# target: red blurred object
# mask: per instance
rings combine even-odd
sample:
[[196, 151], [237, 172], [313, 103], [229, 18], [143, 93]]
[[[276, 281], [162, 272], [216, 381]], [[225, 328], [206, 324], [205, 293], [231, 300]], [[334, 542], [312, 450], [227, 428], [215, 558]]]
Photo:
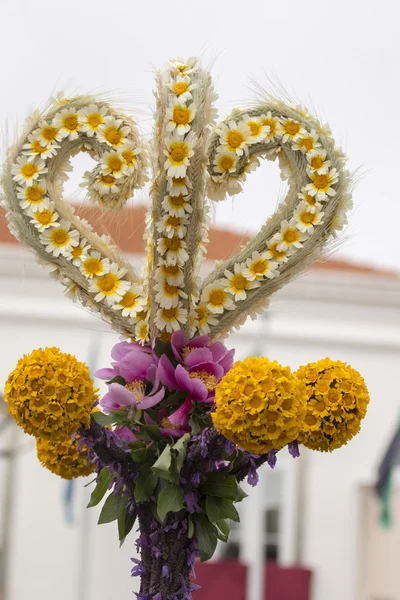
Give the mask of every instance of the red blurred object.
[[[196, 584], [200, 585], [201, 589], [194, 593], [194, 600], [246, 600], [246, 585], [247, 567], [236, 561], [223, 561], [211, 563], [196, 563]], [[266, 563], [266, 591], [265, 600], [311, 600], [311, 578], [312, 574], [310, 570], [298, 567], [288, 568], [281, 567], [274, 563]]]

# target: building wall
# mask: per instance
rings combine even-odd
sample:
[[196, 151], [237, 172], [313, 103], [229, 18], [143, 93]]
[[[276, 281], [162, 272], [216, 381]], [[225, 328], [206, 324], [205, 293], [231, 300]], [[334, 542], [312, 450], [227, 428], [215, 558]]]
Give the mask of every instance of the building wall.
[[[400, 280], [323, 272], [312, 272], [286, 287], [276, 297], [265, 319], [247, 323], [228, 343], [236, 347], [238, 358], [261, 353], [296, 368], [301, 364], [327, 356], [348, 361], [364, 375], [370, 389], [372, 401], [361, 434], [346, 447], [330, 455], [325, 455], [303, 451], [300, 460], [280, 459], [280, 467], [285, 473], [284, 515], [286, 524], [282, 532], [282, 559], [287, 564], [299, 559], [315, 573], [314, 600], [356, 600], [359, 592], [360, 501], [358, 492], [361, 485], [373, 482], [378, 461], [399, 419], [398, 371], [400, 363]], [[74, 524], [66, 523], [64, 504], [66, 484], [42, 468], [36, 461], [33, 439], [20, 434], [11, 524], [12, 536], [7, 600], [53, 600], [56, 589], [58, 600], [107, 600], [111, 597], [130, 598], [134, 584], [129, 575], [130, 557], [134, 555], [133, 536], [119, 550], [115, 523], [96, 527], [97, 509], [84, 510], [91, 488], [83, 488], [80, 482], [75, 485]], [[110, 348], [119, 339], [108, 327], [63, 296], [59, 285], [49, 279], [43, 270], [35, 266], [23, 249], [0, 249], [0, 327], [2, 343], [0, 349], [0, 382], [4, 380], [22, 354], [38, 347], [55, 345], [96, 367], [108, 365]], [[242, 558], [250, 559], [256, 530], [250, 527], [241, 529]], [[245, 519], [252, 521], [251, 512], [260, 500], [241, 506]], [[263, 476], [268, 487], [268, 470]], [[304, 489], [303, 503], [298, 492]]]

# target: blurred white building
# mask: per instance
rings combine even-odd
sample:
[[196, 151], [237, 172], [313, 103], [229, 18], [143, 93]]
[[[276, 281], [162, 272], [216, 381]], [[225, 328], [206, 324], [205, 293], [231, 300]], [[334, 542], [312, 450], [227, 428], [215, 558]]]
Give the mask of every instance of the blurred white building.
[[[400, 504], [395, 506], [398, 522], [389, 532], [378, 528], [378, 505], [371, 490], [375, 481], [377, 464], [400, 419], [400, 278], [393, 274], [330, 260], [288, 285], [276, 295], [270, 309], [260, 321], [248, 323], [227, 342], [237, 348], [237, 358], [260, 353], [294, 367], [327, 356], [349, 362], [364, 375], [370, 390], [371, 404], [360, 435], [345, 447], [331, 454], [312, 453], [303, 449], [300, 459], [294, 460], [283, 452], [279, 454], [276, 470], [263, 469], [260, 484], [241, 506], [242, 525], [233, 531], [230, 544], [218, 549], [217, 558], [237, 557], [246, 562], [258, 561], [256, 554], [260, 541], [265, 547], [265, 556], [286, 565], [301, 564], [313, 570], [313, 600], [400, 600], [400, 572], [392, 556], [400, 550]], [[136, 581], [130, 578], [130, 557], [134, 556], [134, 535], [119, 549], [115, 524], [96, 526], [98, 508], [85, 510], [90, 491], [80, 480], [74, 484], [73, 523], [67, 522], [65, 506], [67, 484], [43, 469], [36, 459], [34, 440], [10, 427], [0, 432], [0, 539], [8, 532], [6, 600], [102, 600], [131, 598]], [[107, 326], [64, 297], [60, 288], [23, 248], [11, 242], [0, 221], [0, 387], [20, 356], [38, 347], [55, 345], [89, 363], [92, 369], [108, 365], [110, 349], [119, 339]], [[210, 255], [213, 259], [228, 255], [241, 241], [236, 234], [218, 231], [211, 236]], [[141, 230], [127, 236], [128, 221], [112, 223], [126, 241], [125, 249], [135, 264], [140, 261]], [[4, 501], [8, 491], [11, 495], [11, 512], [4, 513]], [[10, 456], [1, 454], [12, 447], [17, 448], [17, 454], [10, 465]]]

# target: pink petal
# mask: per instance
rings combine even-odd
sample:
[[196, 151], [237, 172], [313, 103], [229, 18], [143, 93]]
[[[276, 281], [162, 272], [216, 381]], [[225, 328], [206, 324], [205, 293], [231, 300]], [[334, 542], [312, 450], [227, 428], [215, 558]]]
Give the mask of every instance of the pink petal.
[[114, 383], [109, 386], [109, 392], [111, 396], [113, 401], [121, 406], [136, 406], [137, 402], [133, 394], [127, 389], [123, 386], [117, 383]]

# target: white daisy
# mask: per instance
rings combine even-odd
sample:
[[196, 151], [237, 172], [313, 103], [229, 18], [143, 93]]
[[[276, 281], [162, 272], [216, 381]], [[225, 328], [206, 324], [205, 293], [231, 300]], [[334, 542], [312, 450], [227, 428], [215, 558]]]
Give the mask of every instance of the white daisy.
[[14, 180], [27, 186], [31, 186], [38, 179], [40, 175], [47, 173], [48, 169], [45, 166], [45, 162], [41, 158], [37, 157], [30, 161], [26, 156], [17, 157], [17, 163], [13, 164], [11, 170]]
[[156, 302], [163, 308], [171, 308], [177, 306], [181, 298], [187, 299], [188, 295], [179, 288], [179, 287], [171, 285], [166, 281], [158, 283], [154, 286], [154, 290], [158, 293], [156, 293]]
[[172, 265], [167, 264], [164, 260], [159, 260], [157, 268], [155, 274], [156, 281], [161, 282], [165, 280], [171, 285], [182, 287], [184, 280], [182, 268], [178, 264]]
[[290, 118], [286, 118], [281, 120], [282, 135], [282, 142], [284, 143], [290, 141], [296, 141], [299, 137], [303, 137], [307, 133], [301, 123], [296, 120]]
[[200, 334], [209, 334], [211, 330], [210, 326], [214, 326], [218, 324], [218, 320], [208, 311], [205, 304], [199, 304], [196, 310], [197, 320], [196, 318], [197, 326], [198, 330]]
[[260, 117], [261, 123], [264, 127], [268, 127], [269, 129], [265, 137], [265, 142], [270, 142], [281, 137], [282, 135], [282, 129], [280, 121], [278, 117], [272, 115], [271, 111], [268, 111], [267, 114]]
[[171, 60], [169, 64], [171, 70], [173, 74], [178, 75], [188, 75], [192, 73], [197, 70], [198, 66], [198, 58], [194, 57], [189, 58], [185, 63], [181, 57], [176, 60]]
[[196, 84], [192, 84], [190, 78], [186, 75], [177, 75], [176, 79], [172, 80], [169, 84], [169, 87], [172, 93], [176, 95], [180, 102], [186, 102], [192, 99], [192, 91], [196, 88]]
[[179, 195], [185, 196], [189, 194], [191, 189], [192, 189], [192, 185], [190, 181], [187, 177], [173, 177], [167, 179], [167, 190], [170, 196], [181, 196]]
[[107, 112], [107, 108], [103, 106], [99, 108], [96, 104], [91, 104], [86, 106], [78, 111], [78, 120], [81, 126], [81, 131], [87, 134], [87, 136], [92, 137], [98, 130], [100, 126], [104, 124], [104, 122]]
[[299, 194], [298, 192], [298, 198], [303, 201], [306, 205], [309, 212], [319, 212], [322, 208], [322, 204], [320, 204], [317, 200], [317, 199], [316, 195], [312, 196], [306, 189], [304, 186]]
[[173, 196], [165, 196], [162, 205], [163, 209], [171, 215], [177, 217], [185, 217], [186, 212], [191, 213], [193, 209], [189, 203], [189, 198], [182, 195], [175, 195]]
[[83, 239], [78, 244], [65, 254], [66, 258], [72, 261], [72, 264], [79, 267], [82, 263], [87, 257], [87, 254], [90, 248], [87, 240]]
[[137, 147], [132, 141], [128, 140], [119, 149], [120, 152], [125, 162], [127, 173], [132, 172], [137, 166], [137, 156], [141, 153], [141, 149]]
[[251, 138], [251, 132], [250, 127], [243, 122], [237, 123], [232, 120], [227, 124], [223, 123], [219, 126], [220, 144], [231, 152], [241, 155], [245, 152], [247, 155], [248, 151], [247, 145], [252, 143]]
[[116, 179], [113, 175], [107, 174], [100, 174], [95, 182], [94, 181], [93, 188], [103, 195], [110, 193], [118, 193], [118, 187], [116, 183]]
[[194, 118], [196, 111], [195, 107], [193, 103], [187, 106], [183, 103], [179, 101], [174, 101], [168, 108], [166, 112], [166, 117], [168, 120], [167, 129], [166, 127], [167, 132], [172, 132], [176, 129], [180, 136], [190, 131], [190, 124]]
[[344, 228], [348, 221], [347, 218], [347, 212], [353, 208], [353, 202], [352, 195], [349, 193], [343, 195], [339, 202], [337, 209], [333, 217], [331, 224], [331, 232], [340, 231]]
[[59, 129], [59, 133], [57, 139], [67, 138], [71, 141], [77, 139], [78, 139], [79, 133], [78, 133], [81, 128], [81, 124], [79, 123], [77, 110], [73, 109], [69, 109], [65, 108], [58, 113], [54, 116], [52, 124], [55, 128]]
[[297, 227], [301, 232], [305, 232], [309, 234], [312, 234], [314, 230], [314, 227], [322, 223], [323, 212], [311, 212], [308, 210], [308, 206], [305, 202], [301, 202], [294, 212], [294, 218], [297, 222]]
[[22, 154], [31, 157], [37, 156], [45, 160], [46, 159], [53, 156], [57, 153], [57, 149], [61, 146], [57, 144], [45, 144], [41, 138], [39, 131], [39, 129], [28, 135], [28, 142], [22, 146], [23, 151]]
[[235, 173], [236, 165], [238, 161], [238, 155], [235, 153], [229, 151], [224, 148], [220, 148], [215, 157], [213, 162], [214, 166], [214, 172], [223, 174], [230, 173]]
[[127, 174], [127, 169], [126, 164], [124, 158], [119, 150], [114, 151], [106, 152], [102, 157], [100, 162], [102, 173], [111, 175], [117, 179], [121, 178]]
[[250, 116], [247, 114], [243, 116], [243, 122], [250, 128], [251, 134], [251, 139], [252, 143], [258, 143], [264, 140], [266, 136], [270, 133], [270, 126], [263, 124], [263, 120], [266, 120], [266, 115], [254, 116]]
[[110, 267], [108, 258], [103, 258], [99, 251], [92, 251], [89, 255], [85, 257], [80, 266], [80, 270], [86, 278], [90, 279], [101, 276], [108, 273]]
[[149, 325], [147, 321], [139, 321], [135, 327], [135, 338], [139, 343], [143, 344], [148, 340], [149, 334]]
[[122, 146], [127, 142], [126, 138], [130, 131], [130, 127], [122, 125], [123, 121], [112, 116], [104, 117], [104, 123], [100, 125], [98, 130], [96, 133], [98, 138], [100, 142], [105, 143], [113, 148], [117, 148]]
[[243, 269], [243, 274], [249, 281], [257, 280], [261, 280], [266, 277], [271, 279], [278, 275], [277, 268], [278, 270], [278, 263], [272, 260], [269, 254], [265, 253], [260, 254], [260, 253], [255, 251], [246, 261], [247, 268]]
[[306, 156], [308, 163], [307, 168], [307, 172], [310, 177], [314, 173], [321, 174], [325, 174], [329, 169], [331, 165], [331, 161], [325, 159], [327, 154], [326, 150], [320, 149], [315, 149], [307, 152]]
[[297, 138], [295, 142], [292, 145], [292, 149], [296, 151], [300, 150], [303, 154], [311, 151], [315, 149], [320, 147], [320, 143], [318, 141], [319, 137], [314, 129], [309, 132], [307, 132], [304, 136]]
[[33, 185], [26, 187], [17, 187], [17, 196], [20, 200], [20, 205], [23, 210], [28, 209], [33, 212], [42, 208], [48, 201], [46, 194], [46, 184], [45, 180], [37, 180]]
[[122, 279], [126, 273], [126, 268], [119, 268], [119, 265], [112, 263], [109, 268], [108, 272], [105, 274], [92, 280], [89, 285], [89, 291], [96, 294], [94, 298], [97, 303], [104, 299], [110, 306], [119, 302], [131, 286], [130, 282], [126, 281]]
[[38, 129], [34, 132], [38, 137], [42, 144], [46, 146], [51, 145], [55, 145], [60, 136], [59, 135], [59, 129], [52, 124], [49, 124], [47, 121], [43, 120], [39, 122]]
[[51, 227], [58, 227], [59, 223], [57, 222], [58, 218], [58, 214], [54, 210], [54, 203], [48, 203], [48, 205], [39, 209], [34, 211], [31, 209], [30, 213], [31, 219], [30, 221], [35, 227], [39, 232], [43, 232]]
[[235, 305], [231, 296], [226, 290], [226, 280], [222, 279], [219, 279], [205, 287], [201, 296], [201, 302], [205, 304], [209, 312], [216, 314], [222, 314], [226, 310], [234, 310]]
[[167, 237], [171, 238], [175, 235], [180, 238], [184, 238], [186, 231], [186, 227], [188, 223], [187, 217], [179, 217], [172, 215], [165, 215], [162, 220], [158, 221], [156, 225], [158, 233], [165, 233]]
[[187, 321], [187, 310], [183, 308], [178, 304], [177, 306], [169, 308], [162, 308], [158, 309], [155, 319], [155, 322], [159, 330], [164, 330], [170, 333], [177, 330], [181, 329], [181, 325], [185, 324]]
[[[73, 247], [79, 245], [79, 235], [78, 231], [71, 229], [71, 222], [65, 220], [61, 220], [58, 227], [47, 230], [40, 235], [40, 240], [46, 247], [46, 251], [57, 257], [61, 255], [66, 255], [67, 252], [71, 251]], [[35, 215], [37, 215], [36, 211]]]
[[308, 191], [311, 196], [316, 196], [318, 201], [325, 201], [329, 198], [327, 197], [336, 195], [336, 190], [332, 186], [338, 182], [339, 176], [335, 168], [330, 171], [326, 173], [322, 174], [314, 173], [310, 176], [311, 183], [306, 186], [305, 190]]
[[77, 302], [80, 298], [80, 289], [77, 283], [70, 278], [68, 277], [64, 277], [62, 281], [62, 282], [65, 287], [66, 288], [64, 292], [66, 296], [72, 300], [73, 302]]
[[132, 284], [130, 288], [124, 294], [119, 302], [113, 305], [113, 310], [122, 310], [122, 316], [127, 317], [136, 317], [137, 312], [141, 311], [146, 304], [146, 298], [143, 297], [143, 289], [138, 285]]
[[167, 170], [168, 177], [184, 177], [189, 164], [189, 160], [193, 155], [194, 151], [193, 149], [197, 139], [196, 135], [191, 131], [183, 141], [176, 131], [171, 136], [166, 138], [166, 150], [163, 151], [167, 158], [164, 164], [164, 169]]
[[157, 248], [160, 255], [164, 256], [166, 263], [170, 265], [176, 265], [174, 264], [183, 265], [189, 258], [189, 257], [186, 251], [186, 244], [183, 240], [176, 236], [171, 237], [173, 238], [162, 237], [157, 240]]
[[268, 242], [267, 246], [268, 250], [265, 252], [265, 256], [269, 259], [275, 261], [279, 264], [280, 263], [286, 263], [288, 260], [288, 250], [278, 250], [278, 242], [272, 239]]
[[225, 289], [234, 296], [235, 301], [245, 300], [247, 296], [247, 292], [252, 289], [260, 286], [260, 282], [255, 279], [251, 280], [247, 279], [243, 272], [245, 268], [245, 264], [235, 264], [233, 273], [228, 270], [224, 272], [226, 279], [222, 280], [225, 285]]
[[302, 243], [306, 238], [298, 229], [296, 220], [292, 218], [290, 221], [284, 220], [281, 223], [281, 231], [273, 236], [272, 241], [277, 241], [277, 248], [279, 251], [302, 247]]

